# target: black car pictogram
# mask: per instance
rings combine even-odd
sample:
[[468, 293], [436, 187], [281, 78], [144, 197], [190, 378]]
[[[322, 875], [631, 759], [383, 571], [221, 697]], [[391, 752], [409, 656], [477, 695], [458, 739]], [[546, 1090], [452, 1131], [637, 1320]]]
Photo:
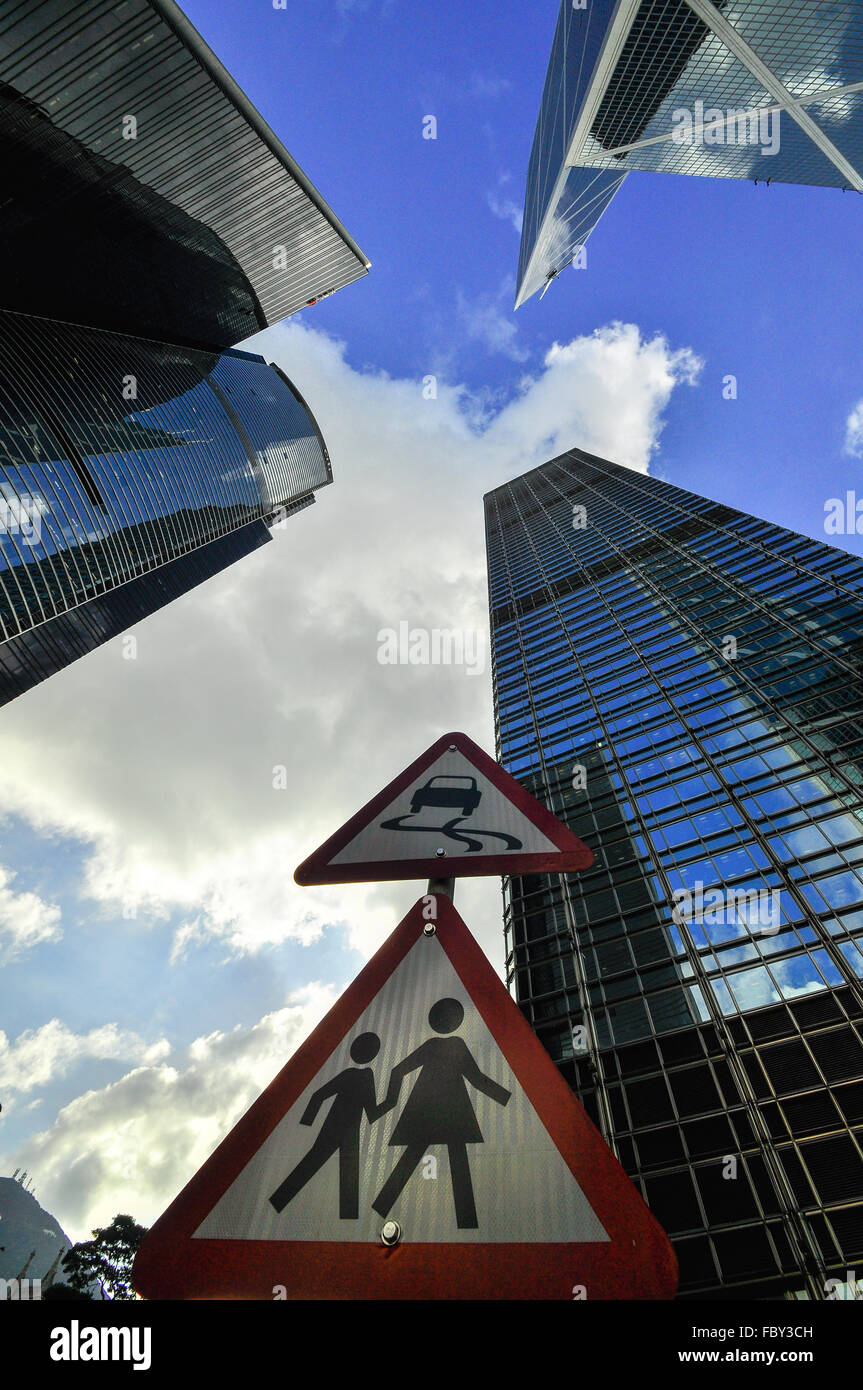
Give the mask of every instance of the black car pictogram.
[[421, 808], [433, 806], [459, 809], [462, 816], [468, 817], [476, 810], [482, 795], [475, 778], [467, 776], [448, 776], [440, 775], [431, 778], [425, 785], [414, 792], [411, 801], [411, 814], [416, 814]]

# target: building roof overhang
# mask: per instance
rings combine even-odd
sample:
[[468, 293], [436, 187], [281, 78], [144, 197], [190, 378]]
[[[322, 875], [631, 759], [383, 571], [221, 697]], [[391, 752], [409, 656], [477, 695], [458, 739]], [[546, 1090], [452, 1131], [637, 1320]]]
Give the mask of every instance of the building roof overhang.
[[173, 0], [78, 0], [71, 6], [27, 0], [0, 18], [0, 129], [8, 155], [0, 224], [7, 281], [0, 306], [122, 332], [211, 348], [228, 347], [366, 274], [370, 263], [328, 205]]

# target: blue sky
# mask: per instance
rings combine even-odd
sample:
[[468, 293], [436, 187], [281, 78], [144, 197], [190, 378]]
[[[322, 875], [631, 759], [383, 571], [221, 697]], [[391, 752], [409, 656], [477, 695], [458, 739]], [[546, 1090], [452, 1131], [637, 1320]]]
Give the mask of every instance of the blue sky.
[[[566, 273], [546, 296], [511, 314], [519, 237], [511, 221], [490, 212], [523, 207], [524, 179], [558, 11], [557, 0], [504, 0], [500, 3], [409, 5], [402, 0], [334, 4], [337, 20], [326, 27], [320, 0], [295, 0], [276, 13], [264, 0], [189, 0], [185, 10], [304, 168], [373, 262], [372, 279], [321, 304], [309, 321], [346, 340], [350, 363], [418, 377], [448, 363], [453, 380], [507, 394], [518, 380], [518, 362], [471, 339], [457, 304], [496, 307], [515, 328], [512, 344], [529, 371], [553, 340], [566, 341], [617, 318], [691, 347], [706, 360], [699, 389], [669, 413], [662, 441], [662, 469], [669, 480], [811, 535], [822, 536], [823, 500], [853, 485], [859, 467], [842, 454], [847, 415], [861, 393], [863, 346], [860, 330], [861, 197], [835, 190], [632, 173], [589, 242], [588, 269]], [[738, 400], [722, 400], [722, 378], [729, 372], [738, 377]], [[422, 120], [429, 113], [438, 119], [438, 140], [422, 139]]]
[[[413, 901], [414, 884], [300, 891], [290, 880], [295, 864], [446, 728], [462, 727], [490, 750], [493, 742], [489, 674], [380, 667], [375, 634], [398, 621], [486, 629], [481, 497], [485, 490], [577, 444], [822, 540], [825, 500], [863, 485], [849, 419], [863, 397], [859, 299], [863, 200], [831, 190], [633, 173], [588, 243], [588, 269], [563, 273], [545, 296], [512, 313], [524, 179], [557, 11], [556, 0], [418, 6], [405, 0], [292, 0], [284, 11], [265, 0], [184, 0], [185, 11], [369, 256], [371, 275], [249, 344], [281, 362], [311, 404], [331, 449], [336, 483], [260, 552], [139, 626], [141, 660], [127, 663], [112, 642], [6, 709], [0, 722], [1, 940], [6, 942], [0, 1076], [0, 1172], [27, 1165], [41, 1199], [75, 1237], [123, 1209], [148, 1222], [158, 1214]], [[460, 885], [457, 903], [498, 968], [503, 957], [498, 883]], [[291, 770], [287, 795], [272, 791], [275, 765]], [[863, 554], [863, 536], [838, 536], [834, 543]], [[421, 398], [426, 375], [438, 377], [438, 401]], [[722, 399], [725, 375], [737, 376], [738, 399]], [[421, 138], [425, 116], [436, 116], [438, 139]]]

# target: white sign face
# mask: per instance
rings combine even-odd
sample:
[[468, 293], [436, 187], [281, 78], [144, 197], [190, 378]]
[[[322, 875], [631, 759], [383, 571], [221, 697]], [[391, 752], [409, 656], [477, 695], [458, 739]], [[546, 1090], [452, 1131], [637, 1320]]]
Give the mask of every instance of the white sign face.
[[608, 1242], [609, 1238], [471, 999], [437, 937], [419, 937], [371, 1003], [194, 1233], [198, 1239], [379, 1243], [383, 1222], [398, 1221], [405, 1242], [536, 1243]]
[[559, 853], [557, 846], [521, 811], [458, 749], [446, 751], [411, 784], [405, 788], [364, 828], [332, 857], [331, 864], [345, 866], [381, 861], [427, 860], [443, 848], [446, 859], [481, 854]]

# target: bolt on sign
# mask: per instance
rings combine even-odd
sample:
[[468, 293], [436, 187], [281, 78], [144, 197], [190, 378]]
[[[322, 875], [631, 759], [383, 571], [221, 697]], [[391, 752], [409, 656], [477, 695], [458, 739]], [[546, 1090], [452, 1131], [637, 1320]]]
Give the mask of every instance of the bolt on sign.
[[443, 893], [420, 898], [346, 992], [146, 1236], [134, 1261], [134, 1287], [147, 1298], [486, 1299], [668, 1299], [676, 1292], [676, 1262], [667, 1238], [525, 1020], [454, 907]]

